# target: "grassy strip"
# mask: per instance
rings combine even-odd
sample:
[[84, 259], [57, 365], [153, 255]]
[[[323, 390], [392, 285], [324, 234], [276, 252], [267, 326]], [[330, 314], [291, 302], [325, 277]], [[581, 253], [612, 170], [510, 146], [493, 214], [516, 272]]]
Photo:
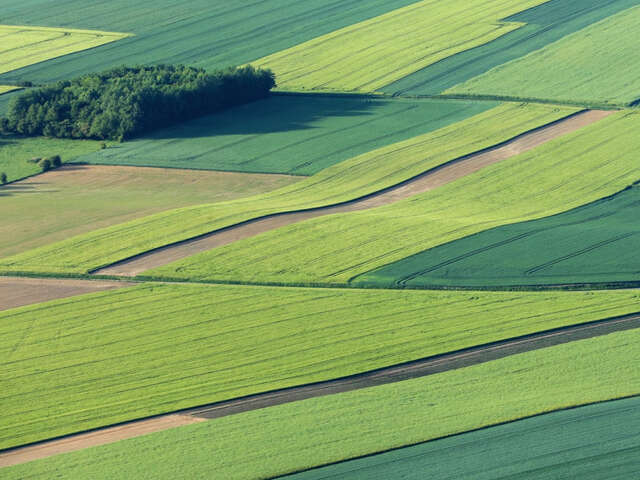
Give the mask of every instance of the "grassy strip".
[[640, 302], [637, 292], [553, 293], [493, 293], [386, 291], [225, 286], [147, 284], [125, 289], [59, 300], [0, 313], [0, 365], [4, 373], [0, 399], [4, 413], [0, 422], [0, 449], [141, 417], [287, 387], [335, 378], [529, 333], [631, 313], [640, 310]]
[[23, 87], [14, 86], [10, 86], [0, 85], [0, 95], [13, 91], [21, 89]]
[[2, 470], [7, 480], [22, 478], [49, 478], [54, 475], [70, 478], [141, 478], [212, 477], [230, 479], [249, 479], [268, 478], [317, 466], [426, 441], [564, 408], [640, 394], [640, 370], [636, 367], [640, 357], [640, 330], [633, 330], [526, 353], [467, 368], [413, 380], [259, 410], [63, 455]]

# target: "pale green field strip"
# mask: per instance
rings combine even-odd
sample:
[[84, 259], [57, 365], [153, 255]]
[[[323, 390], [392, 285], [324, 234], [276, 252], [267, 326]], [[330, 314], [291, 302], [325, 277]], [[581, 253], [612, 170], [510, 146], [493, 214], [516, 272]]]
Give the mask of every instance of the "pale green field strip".
[[0, 353], [3, 388], [0, 394], [3, 413], [0, 423], [0, 449], [134, 419], [253, 394], [346, 376], [455, 350], [554, 328], [640, 312], [640, 296], [636, 291], [603, 292], [507, 293], [415, 292], [263, 287], [148, 284], [112, 292], [93, 294], [0, 312]]
[[97, 47], [130, 36], [130, 34], [89, 30], [27, 26], [16, 26], [0, 25], [0, 74], [19, 69], [29, 65], [88, 49]]
[[0, 95], [16, 90], [20, 89], [22, 87], [10, 86], [6, 86], [0, 85]]
[[433, 247], [495, 227], [557, 214], [616, 193], [640, 178], [640, 164], [636, 161], [640, 139], [635, 133], [640, 125], [640, 114], [620, 112], [582, 129], [554, 140], [533, 150], [498, 163], [432, 191], [390, 205], [363, 211], [333, 215], [288, 226], [187, 258], [181, 261], [147, 272], [145, 276], [191, 280], [296, 283], [329, 283], [344, 284], [361, 274]]
[[635, 60], [637, 47], [636, 34], [640, 20], [640, 6], [636, 6], [601, 21], [521, 58], [494, 68], [486, 73], [448, 90], [444, 93], [471, 95], [480, 95], [551, 99], [558, 101], [585, 102], [602, 102], [618, 105], [627, 104], [640, 98], [637, 79], [640, 74], [640, 68]]
[[272, 69], [276, 74], [278, 84], [281, 89], [373, 91], [455, 54], [487, 43], [523, 26], [520, 22], [500, 22], [501, 19], [544, 3], [546, 0], [451, 0], [444, 2], [437, 0], [424, 0], [372, 19], [349, 26], [253, 62], [254, 65]]
[[396, 184], [456, 158], [481, 150], [510, 139], [520, 134], [573, 113], [574, 109], [546, 106], [505, 104], [444, 128], [358, 156], [328, 168], [309, 178], [290, 186], [263, 195], [232, 201], [173, 210], [69, 239], [0, 261], [0, 271], [27, 272], [84, 273], [150, 250], [248, 220], [273, 213], [324, 206], [351, 200]]
[[257, 479], [272, 477], [431, 440], [488, 426], [565, 408], [640, 394], [640, 330], [633, 330], [521, 354], [476, 366], [413, 380], [259, 410], [153, 434], [4, 469], [2, 473], [5, 479], [84, 478], [100, 479], [121, 478], [158, 479], [189, 478]]

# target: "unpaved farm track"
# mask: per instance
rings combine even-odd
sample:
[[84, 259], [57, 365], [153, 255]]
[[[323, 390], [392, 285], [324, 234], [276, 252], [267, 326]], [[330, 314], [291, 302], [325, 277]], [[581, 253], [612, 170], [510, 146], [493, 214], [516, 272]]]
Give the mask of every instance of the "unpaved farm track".
[[479, 364], [516, 354], [640, 327], [640, 313], [556, 329], [465, 349], [346, 377], [231, 400], [134, 421], [7, 450], [0, 452], [0, 467], [15, 465], [59, 454], [139, 436], [183, 425], [297, 401], [417, 378]]
[[0, 277], [0, 311], [22, 306], [89, 293], [125, 287], [134, 284], [125, 282], [64, 279], [53, 278], [49, 279], [13, 277]]
[[313, 218], [331, 214], [363, 210], [393, 203], [434, 189], [477, 171], [485, 167], [533, 149], [545, 143], [596, 122], [614, 113], [614, 111], [586, 110], [523, 134], [496, 146], [453, 160], [396, 185], [350, 201], [330, 206], [298, 211], [280, 213], [266, 216], [247, 221], [190, 239], [155, 249], [91, 272], [95, 274], [106, 275], [135, 276], [147, 270], [165, 265], [192, 255], [260, 234], [281, 227]]

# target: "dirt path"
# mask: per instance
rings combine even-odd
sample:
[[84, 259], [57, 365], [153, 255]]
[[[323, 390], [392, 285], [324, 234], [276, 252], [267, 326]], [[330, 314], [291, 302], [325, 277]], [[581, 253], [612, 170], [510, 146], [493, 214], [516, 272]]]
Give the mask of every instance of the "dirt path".
[[67, 279], [52, 278], [52, 279], [9, 277], [0, 277], [0, 311], [22, 306], [88, 293], [124, 287], [133, 285], [134, 283]]
[[19, 464], [55, 455], [113, 442], [175, 427], [277, 405], [411, 379], [466, 367], [483, 363], [516, 354], [629, 329], [640, 328], [640, 313], [597, 321], [575, 326], [556, 329], [475, 347], [333, 380], [250, 396], [117, 425], [0, 452], [0, 467]]
[[523, 134], [499, 145], [454, 160], [394, 186], [348, 202], [327, 207], [270, 215], [225, 228], [188, 240], [165, 246], [97, 270], [91, 273], [106, 275], [135, 276], [147, 270], [165, 265], [183, 258], [281, 227], [313, 218], [330, 214], [363, 210], [393, 203], [431, 190], [477, 171], [485, 167], [529, 150], [598, 121], [614, 113], [610, 111], [588, 110]]

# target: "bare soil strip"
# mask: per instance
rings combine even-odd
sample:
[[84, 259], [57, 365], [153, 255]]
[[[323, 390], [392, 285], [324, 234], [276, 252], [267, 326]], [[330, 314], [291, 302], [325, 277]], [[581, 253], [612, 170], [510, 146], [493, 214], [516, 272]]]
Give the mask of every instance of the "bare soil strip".
[[0, 311], [61, 298], [124, 287], [133, 285], [133, 283], [114, 281], [102, 281], [53, 278], [49, 279], [13, 277], [0, 277]]
[[603, 335], [619, 331], [640, 328], [640, 314], [632, 314], [538, 333], [475, 347], [337, 379], [245, 397], [112, 426], [7, 450], [0, 452], [0, 467], [10, 466], [85, 448], [114, 442], [174, 427], [292, 402], [417, 378], [479, 364], [516, 354]]
[[508, 141], [485, 150], [456, 159], [396, 185], [354, 200], [326, 207], [275, 214], [258, 218], [187, 240], [162, 247], [130, 258], [91, 272], [95, 274], [108, 275], [135, 276], [147, 270], [165, 265], [189, 256], [288, 225], [324, 215], [369, 209], [393, 203], [434, 189], [477, 171], [485, 167], [535, 148], [554, 139], [572, 132], [598, 121], [614, 113], [614, 111], [586, 110], [518, 136]]

